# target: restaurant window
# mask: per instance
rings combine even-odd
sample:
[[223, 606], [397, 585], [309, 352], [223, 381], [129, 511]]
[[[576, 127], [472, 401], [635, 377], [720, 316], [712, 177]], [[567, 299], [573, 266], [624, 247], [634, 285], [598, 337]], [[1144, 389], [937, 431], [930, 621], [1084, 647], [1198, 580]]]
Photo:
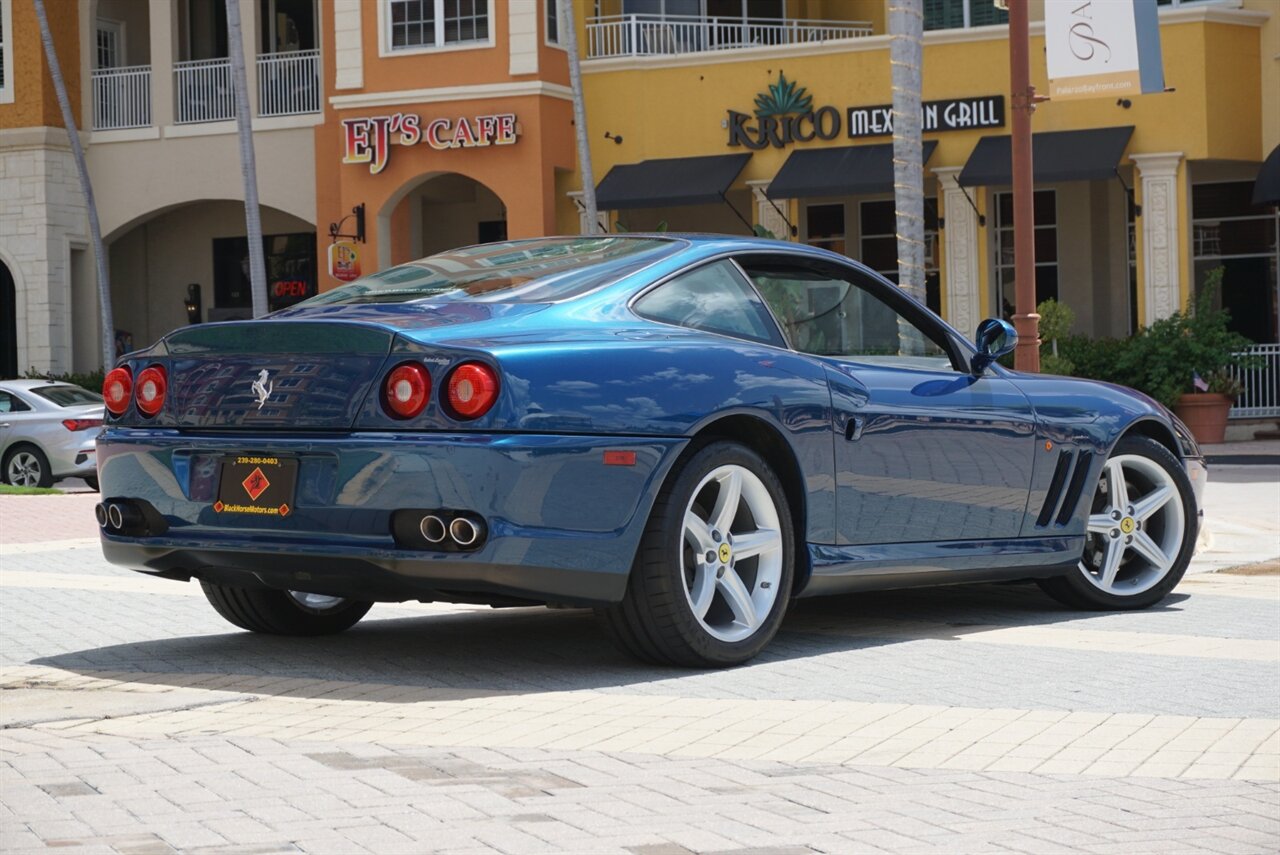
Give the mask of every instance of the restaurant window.
[[924, 0], [924, 30], [932, 30], [1008, 24], [1008, 12], [997, 8], [991, 0]]
[[[860, 261], [897, 285], [899, 281], [895, 204], [893, 200], [863, 201], [860, 206]], [[936, 199], [925, 198], [925, 270], [926, 304], [933, 312], [940, 314], [940, 273], [938, 263], [938, 220]]]
[[9, 40], [12, 29], [11, 20], [11, 10], [12, 0], [0, 0], [0, 103], [10, 103], [14, 100], [13, 85], [12, 52]]
[[1223, 278], [1218, 300], [1230, 314], [1230, 328], [1256, 342], [1280, 342], [1278, 323], [1277, 267], [1280, 263], [1280, 216], [1275, 205], [1252, 205], [1253, 181], [1195, 184], [1192, 189], [1193, 247], [1196, 290], [1198, 294], [1211, 270], [1223, 267]]
[[[292, 305], [316, 294], [316, 235], [312, 232], [266, 235], [263, 239], [269, 310], [274, 311]], [[248, 240], [245, 236], [213, 239], [214, 283], [214, 305], [218, 308], [244, 308], [252, 305], [249, 265]]]
[[545, 4], [545, 15], [546, 41], [551, 44], [560, 45], [560, 25], [558, 0], [544, 0]]
[[[1056, 193], [1052, 190], [1042, 190], [1034, 192], [1035, 297], [1036, 304], [1048, 299], [1058, 299], [1058, 269], [1056, 203]], [[996, 303], [1002, 318], [1011, 319], [1015, 310], [1015, 263], [1013, 221], [1013, 193], [995, 193], [996, 222], [995, 227]]]
[[806, 209], [807, 219], [807, 241], [809, 245], [829, 250], [841, 254], [845, 254], [845, 213], [843, 203], [810, 205]]
[[489, 40], [489, 0], [386, 0], [389, 6], [389, 22], [388, 44], [391, 50], [409, 50], [440, 47], [471, 42], [485, 42]]

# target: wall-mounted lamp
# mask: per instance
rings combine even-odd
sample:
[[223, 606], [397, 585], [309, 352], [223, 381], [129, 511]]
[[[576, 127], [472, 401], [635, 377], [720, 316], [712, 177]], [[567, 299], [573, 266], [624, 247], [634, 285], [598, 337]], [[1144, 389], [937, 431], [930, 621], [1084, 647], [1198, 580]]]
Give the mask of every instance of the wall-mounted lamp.
[[202, 322], [202, 301], [201, 286], [197, 283], [192, 283], [187, 286], [187, 295], [184, 301], [189, 326]]
[[[351, 208], [351, 213], [338, 222], [329, 224], [329, 234], [335, 242], [338, 238], [348, 238], [362, 243], [366, 242], [365, 231], [365, 205], [362, 203]], [[355, 219], [355, 234], [345, 234], [341, 231], [348, 219]]]
[[1121, 98], [1117, 100], [1116, 105], [1121, 107], [1124, 109], [1129, 109], [1132, 105], [1131, 100], [1126, 98]]
[[607, 130], [604, 134], [604, 138], [613, 140], [615, 144], [622, 144], [624, 138], [620, 135], [613, 135], [609, 132]]

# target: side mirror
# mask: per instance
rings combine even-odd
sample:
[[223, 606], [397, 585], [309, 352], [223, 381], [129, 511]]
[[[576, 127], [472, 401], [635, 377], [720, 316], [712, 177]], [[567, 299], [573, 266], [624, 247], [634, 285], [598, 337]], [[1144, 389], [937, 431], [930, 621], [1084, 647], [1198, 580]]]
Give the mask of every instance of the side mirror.
[[971, 370], [974, 375], [981, 375], [989, 365], [1000, 357], [1013, 351], [1017, 343], [1018, 337], [1016, 330], [1010, 323], [1001, 319], [989, 318], [980, 323], [976, 332], [974, 342], [978, 352], [971, 360]]

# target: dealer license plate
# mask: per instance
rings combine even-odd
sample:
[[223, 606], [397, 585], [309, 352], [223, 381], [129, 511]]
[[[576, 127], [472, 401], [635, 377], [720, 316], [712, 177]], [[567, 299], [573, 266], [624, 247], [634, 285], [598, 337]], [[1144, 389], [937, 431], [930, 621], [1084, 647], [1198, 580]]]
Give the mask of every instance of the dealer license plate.
[[221, 462], [219, 486], [214, 511], [220, 514], [249, 514], [268, 517], [285, 517], [292, 513], [298, 466], [297, 458], [247, 454], [224, 457]]

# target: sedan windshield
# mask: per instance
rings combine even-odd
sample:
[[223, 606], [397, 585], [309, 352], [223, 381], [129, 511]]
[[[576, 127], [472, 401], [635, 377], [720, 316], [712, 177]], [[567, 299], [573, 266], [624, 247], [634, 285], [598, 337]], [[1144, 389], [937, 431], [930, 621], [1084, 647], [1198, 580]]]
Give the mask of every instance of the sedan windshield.
[[674, 240], [609, 236], [596, 238], [553, 238], [484, 244], [443, 253], [381, 271], [302, 302], [299, 306], [412, 301], [416, 300], [527, 303], [555, 302], [583, 294], [619, 279], [679, 250], [682, 244]]
[[49, 385], [51, 386], [34, 387], [29, 391], [61, 407], [74, 407], [98, 404], [102, 404], [103, 398], [98, 394], [73, 385]]

